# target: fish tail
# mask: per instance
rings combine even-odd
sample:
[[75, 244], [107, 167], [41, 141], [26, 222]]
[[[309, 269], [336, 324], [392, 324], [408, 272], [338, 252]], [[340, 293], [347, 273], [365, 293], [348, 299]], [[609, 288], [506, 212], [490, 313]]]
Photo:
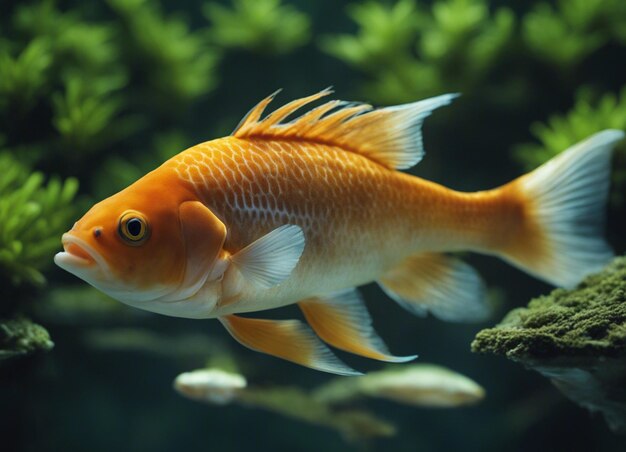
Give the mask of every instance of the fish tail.
[[508, 221], [502, 218], [502, 223], [507, 225], [506, 230], [501, 231], [504, 238], [496, 253], [523, 270], [541, 279], [558, 286], [571, 287], [580, 282], [583, 277], [604, 267], [613, 256], [613, 252], [603, 236], [605, 217], [605, 207], [609, 189], [611, 157], [615, 144], [625, 136], [620, 130], [604, 130], [572, 146], [538, 168], [501, 188], [501, 199], [509, 201], [502, 204], [508, 206], [509, 214], [512, 206], [515, 211]]

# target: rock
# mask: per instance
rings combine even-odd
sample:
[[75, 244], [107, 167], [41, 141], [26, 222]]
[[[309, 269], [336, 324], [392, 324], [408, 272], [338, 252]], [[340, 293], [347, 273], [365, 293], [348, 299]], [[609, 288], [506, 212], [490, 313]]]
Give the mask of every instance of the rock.
[[600, 273], [588, 277], [573, 290], [556, 289], [551, 294], [532, 300], [527, 307], [513, 310], [496, 327], [480, 331], [471, 345], [474, 352], [502, 355], [537, 371], [549, 378], [564, 395], [589, 410], [602, 412], [612, 431], [626, 434], [626, 257], [618, 257]]

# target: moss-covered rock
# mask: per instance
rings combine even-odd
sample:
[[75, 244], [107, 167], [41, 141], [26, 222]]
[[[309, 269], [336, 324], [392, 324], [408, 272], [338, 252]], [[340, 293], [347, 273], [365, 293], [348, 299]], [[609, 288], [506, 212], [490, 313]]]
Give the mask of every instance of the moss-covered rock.
[[513, 310], [496, 327], [479, 332], [472, 344], [473, 352], [501, 354], [513, 359], [544, 358], [571, 356], [585, 356], [626, 357], [626, 257], [619, 257], [601, 273], [587, 277], [577, 288], [572, 290], [556, 289], [551, 294], [532, 300], [527, 307]]
[[550, 379], [563, 394], [585, 408], [602, 413], [613, 431], [626, 433], [626, 257], [618, 257], [602, 272], [588, 277], [576, 288], [571, 290], [557, 289], [548, 295], [532, 300], [527, 307], [513, 310], [495, 327], [479, 332], [472, 344], [472, 351], [480, 353], [492, 353], [505, 356], [539, 372]]
[[54, 346], [46, 329], [39, 325], [24, 317], [18, 317], [10, 320], [0, 320], [0, 360], [22, 355], [29, 354], [39, 350], [48, 351]]

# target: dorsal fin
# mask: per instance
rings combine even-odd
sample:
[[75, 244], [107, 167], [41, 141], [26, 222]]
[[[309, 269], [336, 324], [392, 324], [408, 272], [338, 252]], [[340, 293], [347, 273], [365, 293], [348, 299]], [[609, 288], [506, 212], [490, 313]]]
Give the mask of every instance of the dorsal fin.
[[410, 168], [421, 160], [424, 154], [421, 127], [424, 119], [431, 114], [434, 109], [450, 103], [459, 94], [447, 94], [404, 105], [375, 109], [371, 105], [332, 100], [312, 109], [291, 121], [283, 123], [284, 119], [300, 108], [332, 93], [332, 89], [328, 88], [313, 95], [292, 101], [269, 114], [261, 120], [262, 113], [278, 92], [269, 96], [260, 102], [245, 116], [232, 135], [239, 138], [282, 139], [295, 139], [337, 146], [349, 151], [361, 154], [389, 168], [402, 169]]

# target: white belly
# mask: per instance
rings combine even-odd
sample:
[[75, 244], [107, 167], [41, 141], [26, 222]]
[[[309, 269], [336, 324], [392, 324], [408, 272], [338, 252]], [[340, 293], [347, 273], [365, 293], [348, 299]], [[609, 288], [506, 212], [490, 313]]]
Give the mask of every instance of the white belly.
[[323, 258], [315, 262], [302, 262], [288, 279], [275, 287], [261, 290], [249, 287], [244, 289], [241, 296], [236, 302], [223, 306], [216, 306], [208, 317], [214, 318], [225, 315], [266, 310], [280, 307], [296, 303], [307, 298], [328, 294], [369, 283], [376, 280], [386, 269], [390, 268], [397, 259], [383, 258], [380, 252], [365, 253], [348, 259], [342, 259], [342, 262], [324, 262]]

